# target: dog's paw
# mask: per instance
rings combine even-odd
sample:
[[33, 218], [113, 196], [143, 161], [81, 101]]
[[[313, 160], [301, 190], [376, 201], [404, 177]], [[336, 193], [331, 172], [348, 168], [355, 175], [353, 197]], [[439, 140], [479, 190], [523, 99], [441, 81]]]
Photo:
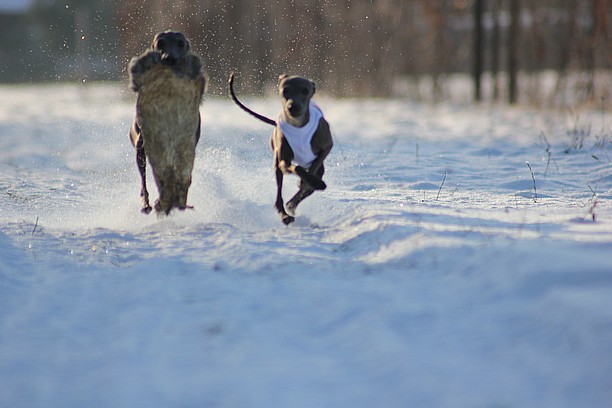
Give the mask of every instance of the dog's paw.
[[155, 51], [151, 51], [141, 58], [141, 62], [143, 71], [149, 69], [153, 66], [157, 64], [161, 63], [162, 59], [161, 54]]
[[154, 208], [158, 217], [159, 218], [164, 216], [168, 216], [171, 213], [172, 209], [172, 205], [166, 201], [161, 201], [158, 199], [155, 204]]
[[145, 206], [141, 208], [141, 212], [144, 214], [148, 214], [151, 213], [152, 209], [153, 208], [149, 205], [147, 206]]
[[129, 72], [132, 77], [135, 77], [145, 72], [152, 67], [157, 64], [161, 62], [161, 53], [154, 51], [148, 51], [139, 57], [135, 57], [130, 61], [128, 69]]
[[295, 202], [289, 201], [285, 207], [288, 214], [292, 216], [294, 216], [296, 212], [297, 205]]
[[300, 178], [314, 189], [317, 190], [326, 190], [326, 184], [318, 177], [310, 173], [306, 170], [298, 166], [296, 169], [296, 173]]
[[312, 187], [316, 190], [325, 190], [327, 186], [326, 187], [326, 183], [322, 180], [314, 176], [310, 175], [310, 176], [306, 182]]
[[281, 214], [281, 218], [282, 222], [286, 225], [288, 225], [295, 221], [295, 219], [294, 217], [287, 214]]

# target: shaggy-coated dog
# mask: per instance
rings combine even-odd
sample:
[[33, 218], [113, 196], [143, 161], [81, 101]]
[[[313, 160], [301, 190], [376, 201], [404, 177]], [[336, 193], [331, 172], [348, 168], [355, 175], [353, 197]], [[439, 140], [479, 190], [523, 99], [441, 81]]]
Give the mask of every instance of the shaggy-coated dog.
[[128, 69], [131, 89], [137, 93], [135, 120], [129, 133], [130, 139], [136, 150], [136, 159], [142, 182], [141, 195], [142, 212], [149, 214], [152, 209], [149, 203], [149, 195], [146, 184], [146, 163], [148, 158], [158, 190], [159, 196], [154, 207], [158, 214], [169, 214], [174, 207], [183, 210], [188, 207], [187, 196], [190, 185], [195, 156], [195, 149], [200, 137], [201, 123], [199, 108], [204, 93], [206, 82], [200, 58], [190, 51], [190, 43], [181, 32], [166, 31], [156, 34], [150, 49], [130, 61]]

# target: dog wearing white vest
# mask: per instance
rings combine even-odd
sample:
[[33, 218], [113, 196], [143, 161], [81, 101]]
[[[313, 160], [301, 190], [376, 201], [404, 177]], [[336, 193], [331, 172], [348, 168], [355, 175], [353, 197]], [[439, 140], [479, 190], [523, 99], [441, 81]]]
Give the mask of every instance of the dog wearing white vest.
[[[282, 108], [277, 121], [272, 120], [253, 111], [240, 102], [235, 95], [233, 88], [234, 74], [229, 77], [229, 88], [230, 94], [235, 103], [248, 113], [265, 122], [275, 127], [271, 140], [271, 145], [274, 157], [274, 167], [277, 185], [277, 194], [274, 206], [278, 212], [283, 223], [287, 225], [293, 222], [296, 209], [299, 204], [316, 190], [324, 190], [326, 186], [322, 179], [324, 172], [324, 160], [331, 151], [333, 144], [330, 128], [321, 110], [311, 99], [315, 92], [315, 83], [303, 77], [280, 75], [278, 88], [282, 103]], [[294, 174], [300, 177], [299, 190], [285, 205], [282, 196], [283, 178], [285, 174]]]

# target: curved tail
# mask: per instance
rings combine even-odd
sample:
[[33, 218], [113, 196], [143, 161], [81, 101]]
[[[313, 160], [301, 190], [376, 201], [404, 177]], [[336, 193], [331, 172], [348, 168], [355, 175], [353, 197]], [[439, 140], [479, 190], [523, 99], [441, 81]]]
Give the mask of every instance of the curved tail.
[[246, 107], [243, 103], [239, 101], [234, 92], [233, 88], [234, 76], [233, 71], [230, 75], [228, 83], [229, 87], [230, 94], [234, 102], [242, 109], [256, 118], [270, 125], [275, 126], [277, 125], [276, 121], [259, 114]]

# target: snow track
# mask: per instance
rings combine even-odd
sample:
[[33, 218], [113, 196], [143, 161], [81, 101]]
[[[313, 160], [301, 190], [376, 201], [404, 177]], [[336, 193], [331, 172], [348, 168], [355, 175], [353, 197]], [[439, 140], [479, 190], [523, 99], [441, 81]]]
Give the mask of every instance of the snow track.
[[[612, 399], [612, 174], [610, 143], [596, 148], [594, 139], [578, 150], [569, 149], [573, 121], [559, 115], [515, 109], [420, 105], [401, 100], [319, 100], [335, 135], [335, 147], [326, 163], [327, 191], [315, 193], [299, 207], [295, 224], [285, 228], [273, 208], [275, 185], [268, 142], [271, 130], [224, 100], [208, 97], [202, 105], [203, 133], [198, 150], [189, 201], [196, 208], [161, 219], [139, 213], [139, 183], [133, 150], [126, 135], [134, 112], [132, 94], [117, 85], [0, 87], [0, 216], [0, 407], [132, 407], [137, 406], [288, 407], [492, 407], [504, 406], [605, 407]], [[281, 104], [273, 99], [248, 101], [256, 111], [274, 116]], [[580, 123], [598, 129], [610, 125], [610, 116], [587, 112]], [[288, 178], [285, 197], [297, 190], [295, 178]], [[551, 145], [548, 149], [540, 136], [543, 131]], [[533, 168], [537, 191], [526, 163]]]

